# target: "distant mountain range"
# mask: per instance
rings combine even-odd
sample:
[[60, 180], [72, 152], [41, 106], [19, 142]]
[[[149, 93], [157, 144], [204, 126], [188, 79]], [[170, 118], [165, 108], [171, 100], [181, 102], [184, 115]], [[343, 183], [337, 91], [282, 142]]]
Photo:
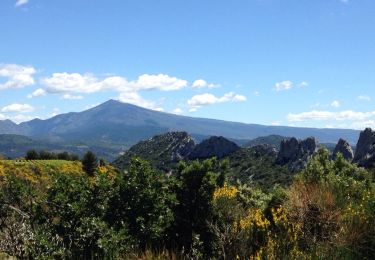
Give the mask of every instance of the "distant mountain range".
[[[89, 149], [98, 150], [100, 155], [112, 159], [139, 141], [148, 139], [155, 135], [173, 131], [185, 131], [199, 141], [211, 136], [223, 136], [232, 140], [238, 140], [238, 143], [245, 143], [244, 140], [251, 140], [262, 136], [275, 135], [302, 138], [313, 136], [321, 143], [336, 143], [340, 137], [352, 144], [356, 144], [360, 131], [345, 129], [325, 129], [278, 126], [267, 126], [256, 124], [249, 124], [210, 119], [189, 117], [150, 110], [133, 105], [113, 100], [109, 101], [90, 109], [80, 112], [74, 112], [63, 114], [44, 120], [36, 119], [20, 124], [16, 124], [9, 120], [0, 121], [0, 134], [13, 134], [26, 136], [38, 142], [48, 143], [48, 147], [55, 145], [60, 149], [68, 147], [80, 150]], [[0, 154], [2, 148], [0, 144]]]

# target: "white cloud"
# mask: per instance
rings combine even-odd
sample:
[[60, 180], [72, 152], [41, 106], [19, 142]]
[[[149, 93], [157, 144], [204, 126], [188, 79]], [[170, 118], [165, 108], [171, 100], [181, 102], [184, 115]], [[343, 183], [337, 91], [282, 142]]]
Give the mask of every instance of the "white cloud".
[[340, 107], [340, 102], [338, 100], [334, 100], [333, 102], [332, 100], [331, 107], [337, 108]]
[[4, 65], [0, 65], [0, 78], [3, 77], [7, 79], [4, 83], [0, 83], [0, 90], [3, 89], [7, 89], [22, 88], [34, 84], [33, 74], [37, 72], [36, 71], [33, 67], [29, 66], [25, 66], [14, 64], [2, 64]]
[[33, 93], [32, 93], [28, 95], [27, 94], [27, 98], [31, 98], [35, 97], [44, 96], [46, 95], [46, 91], [43, 89], [41, 88], [36, 89]]
[[188, 86], [188, 82], [185, 80], [179, 79], [175, 77], [171, 77], [165, 74], [152, 75], [146, 74], [142, 74], [144, 75], [139, 76], [137, 80], [135, 81], [131, 81], [129, 85], [134, 88], [140, 90], [147, 90], [156, 89], [164, 91], [178, 90]]
[[253, 94], [255, 96], [259, 96], [260, 94], [260, 92], [258, 91], [254, 91]]
[[130, 103], [139, 106], [154, 110], [159, 111], [164, 111], [164, 109], [157, 105], [155, 102], [147, 100], [143, 98], [136, 92], [122, 92], [124, 93], [120, 93], [119, 98], [120, 101], [127, 103]]
[[102, 86], [98, 82], [96, 78], [90, 74], [82, 75], [78, 73], [71, 73], [71, 74], [63, 72], [64, 73], [53, 73], [51, 77], [45, 78], [40, 81], [45, 86], [45, 90], [50, 93], [91, 93], [96, 92], [101, 90]]
[[34, 109], [31, 105], [27, 104], [21, 104], [15, 103], [4, 107], [1, 110], [1, 112], [13, 112], [24, 113], [28, 113], [34, 111]]
[[282, 124], [278, 121], [275, 121], [270, 123], [272, 124], [270, 125], [275, 126], [279, 126]]
[[200, 107], [219, 103], [230, 102], [239, 102], [246, 101], [246, 97], [242, 95], [235, 94], [234, 92], [230, 92], [225, 94], [221, 97], [218, 97], [212, 94], [208, 93], [201, 94], [193, 96], [192, 98], [187, 101], [189, 108], [190, 106], [189, 112], [193, 112], [200, 108]]
[[288, 90], [292, 88], [293, 86], [293, 82], [288, 80], [287, 81], [277, 82], [275, 85], [275, 90], [277, 91]]
[[210, 84], [206, 82], [206, 81], [202, 79], [197, 79], [199, 80], [195, 80], [192, 85], [193, 88], [212, 88], [217, 87], [217, 85], [210, 83]]
[[35, 118], [35, 117], [27, 115], [22, 114], [18, 114], [11, 116], [5, 116], [7, 115], [0, 114], [0, 120], [4, 120], [8, 119], [16, 123], [19, 123], [31, 120]]
[[365, 95], [361, 95], [357, 97], [358, 100], [367, 101], [371, 101], [371, 98], [369, 96]]
[[207, 86], [208, 85], [206, 81], [202, 79], [197, 79], [199, 80], [195, 80], [192, 85], [193, 88], [203, 88]]
[[183, 113], [183, 110], [180, 108], [176, 108], [171, 112], [174, 114], [175, 114], [179, 115]]
[[8, 118], [14, 122], [18, 123], [22, 122], [29, 121], [36, 118], [37, 117], [31, 116], [20, 114], [18, 114], [16, 115]]
[[79, 100], [83, 99], [83, 96], [79, 95], [65, 94], [62, 96], [62, 99], [71, 100]]
[[341, 120], [361, 121], [375, 116], [375, 111], [369, 112], [358, 112], [350, 110], [342, 111], [338, 112], [322, 111], [313, 110], [313, 111], [299, 113], [295, 114], [291, 113], [287, 116], [288, 121], [297, 122], [309, 120], [330, 120], [343, 121]]
[[164, 74], [145, 74], [141, 75], [135, 80], [130, 81], [123, 77], [117, 76], [113, 76], [102, 79], [99, 79], [91, 74], [68, 73], [64, 72], [62, 73], [54, 73], [52, 76], [42, 79], [41, 82], [47, 92], [50, 93], [63, 94], [62, 98], [68, 99], [75, 98], [79, 97], [72, 94], [85, 94], [108, 90], [119, 92], [119, 100], [159, 111], [163, 109], [154, 103], [154, 102], [143, 99], [139, 93], [139, 91], [149, 91], [153, 90], [166, 91], [173, 91], [188, 87], [188, 81]]
[[18, 7], [26, 4], [30, 1], [28, 0], [17, 0], [15, 6]]

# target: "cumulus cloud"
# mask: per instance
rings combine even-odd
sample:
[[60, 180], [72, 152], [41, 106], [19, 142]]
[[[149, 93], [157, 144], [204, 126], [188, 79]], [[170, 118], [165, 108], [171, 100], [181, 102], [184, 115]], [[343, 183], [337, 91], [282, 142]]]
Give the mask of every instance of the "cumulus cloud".
[[45, 91], [49, 93], [59, 94], [63, 94], [62, 98], [69, 99], [80, 97], [76, 94], [86, 94], [109, 90], [119, 92], [119, 100], [152, 109], [160, 110], [162, 109], [153, 102], [144, 99], [140, 96], [139, 91], [149, 91], [153, 90], [166, 91], [173, 91], [188, 87], [188, 81], [164, 74], [154, 74], [156, 75], [146, 74], [140, 75], [136, 80], [129, 80], [123, 77], [117, 76], [112, 76], [100, 79], [91, 74], [68, 73], [64, 72], [62, 73], [54, 73], [52, 76], [41, 79], [41, 83], [44, 87]]
[[29, 98], [37, 97], [41, 96], [45, 96], [46, 95], [46, 91], [44, 89], [40, 88], [37, 89], [32, 93], [26, 96]]
[[26, 4], [30, 1], [28, 0], [17, 0], [15, 6], [18, 7]]
[[0, 83], [0, 90], [3, 89], [9, 89], [22, 88], [34, 84], [33, 74], [37, 73], [36, 72], [36, 71], [33, 67], [29, 66], [25, 66], [14, 64], [2, 64], [4, 65], [0, 65], [0, 78], [6, 78], [5, 82], [4, 83]]
[[331, 107], [337, 108], [340, 107], [340, 102], [338, 100], [334, 100], [333, 102], [332, 100]]
[[192, 88], [197, 88], [195, 89], [204, 88], [213, 88], [218, 86], [216, 85], [211, 83], [207, 83], [205, 80], [201, 79], [198, 79], [194, 81], [192, 85]]
[[15, 103], [4, 107], [1, 110], [1, 112], [9, 112], [26, 113], [33, 112], [35, 108], [28, 104], [23, 104]]
[[45, 87], [46, 91], [50, 93], [92, 93], [107, 90], [112, 90], [120, 92], [134, 92], [142, 90], [156, 90], [167, 91], [178, 90], [187, 86], [188, 82], [184, 80], [164, 74], [151, 75], [147, 74], [140, 75], [136, 80], [130, 81], [123, 77], [115, 76], [108, 77], [101, 80], [90, 74], [68, 73], [65, 72], [61, 73], [55, 73], [50, 77], [44, 78], [41, 82]]
[[358, 121], [362, 121], [375, 116], [375, 111], [369, 112], [358, 112], [350, 110], [342, 111], [338, 112], [324, 111], [313, 110], [313, 111], [298, 113], [295, 114], [291, 113], [287, 115], [287, 117], [288, 121], [297, 122], [309, 120], [332, 120], [341, 121], [345, 120]]
[[188, 106], [190, 107], [189, 112], [193, 112], [202, 107], [203, 106], [213, 105], [214, 104], [228, 102], [239, 102], [246, 101], [246, 97], [242, 95], [236, 94], [234, 92], [230, 92], [225, 94], [221, 97], [218, 97], [212, 94], [208, 93], [201, 94], [193, 96], [192, 98], [187, 101]]
[[293, 86], [293, 82], [288, 80], [280, 82], [277, 82], [275, 85], [275, 90], [278, 91], [288, 90], [292, 88]]

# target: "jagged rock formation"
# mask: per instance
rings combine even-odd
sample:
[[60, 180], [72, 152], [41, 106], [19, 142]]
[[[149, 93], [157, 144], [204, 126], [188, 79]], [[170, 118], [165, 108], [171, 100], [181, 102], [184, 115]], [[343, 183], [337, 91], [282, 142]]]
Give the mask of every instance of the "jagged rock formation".
[[333, 152], [333, 159], [335, 159], [338, 153], [341, 153], [346, 160], [351, 161], [352, 161], [354, 157], [354, 153], [352, 148], [349, 143], [345, 140], [340, 138]]
[[204, 159], [213, 157], [222, 158], [240, 149], [238, 145], [231, 141], [221, 136], [219, 138], [217, 135], [203, 141], [194, 148], [194, 149], [189, 156], [189, 159], [193, 160], [196, 159]]
[[137, 156], [142, 158], [152, 163], [156, 167], [162, 170], [169, 170], [169, 165], [178, 161], [183, 160], [192, 152], [196, 144], [192, 137], [185, 132], [170, 132], [165, 134], [155, 136], [148, 140], [139, 142], [127, 151], [120, 157], [113, 162], [113, 164], [120, 169], [124, 169], [130, 164], [131, 158]]
[[360, 133], [360, 135], [356, 148], [355, 156], [353, 161], [357, 163], [361, 166], [368, 167], [372, 165], [375, 161], [375, 132], [373, 132], [371, 128], [366, 128], [365, 130]]
[[302, 169], [306, 167], [307, 163], [317, 151], [318, 147], [317, 141], [312, 137], [307, 138], [307, 139], [300, 141], [295, 138], [291, 138], [287, 140], [284, 140], [281, 142], [280, 149], [276, 162], [281, 165], [288, 165], [289, 169], [294, 172]]

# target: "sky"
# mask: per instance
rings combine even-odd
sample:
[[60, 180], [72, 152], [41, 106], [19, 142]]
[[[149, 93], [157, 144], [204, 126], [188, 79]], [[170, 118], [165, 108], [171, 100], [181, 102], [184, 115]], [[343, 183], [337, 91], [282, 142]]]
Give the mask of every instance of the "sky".
[[45, 119], [62, 113], [86, 110], [110, 99], [114, 99], [152, 109], [182, 115], [260, 124], [328, 128], [354, 128], [375, 127], [375, 4], [374, 0], [178, 0], [63, 0], [0, 0], [0, 120], [10, 119], [18, 123], [35, 118]]

